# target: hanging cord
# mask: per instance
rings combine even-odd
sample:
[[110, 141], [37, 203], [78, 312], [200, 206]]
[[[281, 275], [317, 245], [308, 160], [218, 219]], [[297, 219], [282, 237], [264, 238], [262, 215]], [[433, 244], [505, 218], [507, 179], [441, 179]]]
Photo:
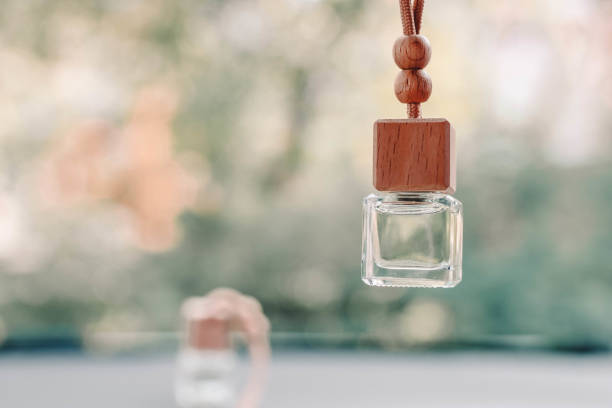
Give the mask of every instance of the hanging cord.
[[[400, 0], [400, 7], [403, 30], [404, 35], [412, 35], [419, 34], [421, 26], [424, 6], [424, 0], [414, 0], [414, 5], [412, 0]], [[408, 103], [408, 114], [409, 118], [420, 118], [421, 115], [420, 103]]]
[[416, 32], [414, 17], [412, 6], [412, 0], [400, 0], [400, 7], [403, 30], [404, 35], [414, 35]]
[[420, 30], [422, 21], [422, 17], [424, 8], [424, 0], [415, 0], [414, 7], [413, 6], [414, 12], [415, 32], [416, 34], [420, 34]]

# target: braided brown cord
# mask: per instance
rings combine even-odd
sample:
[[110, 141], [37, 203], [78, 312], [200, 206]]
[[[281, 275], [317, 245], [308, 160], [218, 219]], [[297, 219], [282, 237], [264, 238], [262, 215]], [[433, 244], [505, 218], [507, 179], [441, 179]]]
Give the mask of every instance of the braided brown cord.
[[413, 11], [415, 27], [415, 33], [419, 35], [420, 31], [424, 6], [425, 1], [423, 0], [415, 0]]
[[[400, 0], [400, 8], [403, 31], [404, 35], [412, 35], [419, 34], [422, 22], [422, 18], [424, 6], [424, 0]], [[407, 111], [409, 118], [420, 118], [421, 114], [420, 103], [409, 103], [408, 106]]]
[[412, 9], [411, 0], [400, 0], [400, 7], [403, 30], [405, 35], [415, 35], [416, 31], [414, 19], [414, 15]]
[[407, 111], [409, 118], [421, 118], [421, 111], [420, 104], [418, 103], [410, 103], [409, 102]]

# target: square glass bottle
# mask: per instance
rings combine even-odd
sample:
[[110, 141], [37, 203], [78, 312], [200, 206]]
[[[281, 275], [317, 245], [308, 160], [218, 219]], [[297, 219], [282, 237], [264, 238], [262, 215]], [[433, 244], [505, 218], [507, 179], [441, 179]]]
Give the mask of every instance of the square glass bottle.
[[454, 287], [461, 279], [462, 235], [462, 204], [450, 195], [438, 193], [394, 192], [390, 193], [372, 194], [365, 198], [363, 204], [362, 280], [369, 285], [378, 286], [441, 287]]
[[443, 119], [404, 119], [400, 120], [378, 120], [374, 126], [374, 187], [381, 192], [365, 197], [363, 204], [362, 279], [367, 285], [409, 287], [453, 287], [461, 281], [462, 247], [462, 204], [448, 193], [455, 192], [455, 135], [450, 123]]

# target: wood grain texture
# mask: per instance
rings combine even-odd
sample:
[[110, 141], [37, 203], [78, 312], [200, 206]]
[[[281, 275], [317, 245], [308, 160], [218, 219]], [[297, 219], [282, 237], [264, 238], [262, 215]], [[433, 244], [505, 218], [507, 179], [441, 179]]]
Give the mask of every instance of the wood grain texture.
[[421, 35], [405, 35], [398, 38], [394, 44], [393, 49], [393, 56], [398, 67], [404, 70], [413, 69], [421, 69], [425, 67], [430, 60], [432, 51], [430, 44], [427, 38]]
[[231, 346], [230, 339], [230, 328], [228, 322], [222, 319], [208, 318], [206, 319], [191, 319], [187, 321], [187, 344], [194, 349], [203, 350], [214, 350], [227, 349]]
[[380, 191], [435, 191], [453, 194], [456, 186], [455, 135], [454, 130], [448, 121], [444, 119], [390, 119], [376, 121], [374, 125], [374, 158], [373, 175], [374, 187]]
[[394, 90], [398, 100], [403, 103], [422, 103], [428, 100], [432, 92], [432, 82], [430, 76], [425, 71], [418, 69], [420, 70], [403, 70], [398, 73], [394, 85]]

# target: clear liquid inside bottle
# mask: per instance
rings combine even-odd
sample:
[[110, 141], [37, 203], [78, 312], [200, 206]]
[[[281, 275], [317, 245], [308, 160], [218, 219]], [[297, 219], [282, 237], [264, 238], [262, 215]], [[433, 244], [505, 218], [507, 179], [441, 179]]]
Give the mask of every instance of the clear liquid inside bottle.
[[426, 287], [453, 287], [461, 281], [462, 235], [462, 204], [450, 195], [439, 193], [392, 193], [370, 194], [364, 199], [363, 206], [362, 279], [366, 284], [374, 286]]

